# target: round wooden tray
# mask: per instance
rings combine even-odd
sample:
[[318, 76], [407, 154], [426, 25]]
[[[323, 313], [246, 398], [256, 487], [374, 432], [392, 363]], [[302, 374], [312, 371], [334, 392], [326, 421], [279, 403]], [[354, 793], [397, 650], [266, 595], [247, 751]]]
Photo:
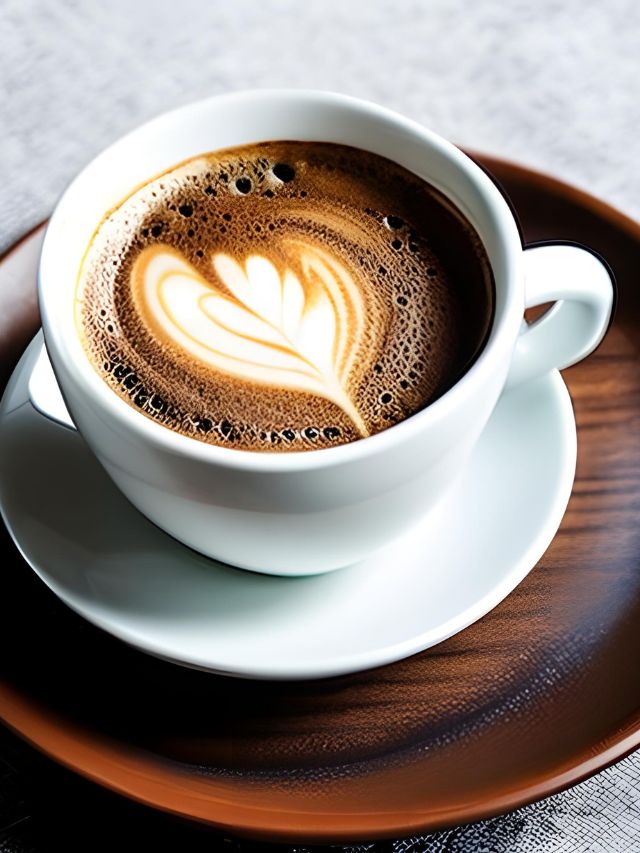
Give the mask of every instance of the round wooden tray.
[[[586, 362], [564, 373], [577, 410], [578, 464], [574, 493], [560, 531], [539, 565], [505, 601], [482, 620], [441, 645], [399, 663], [362, 674], [311, 683], [273, 684], [230, 679], [182, 669], [136, 652], [84, 622], [54, 598], [27, 567], [3, 530], [0, 541], [3, 569], [0, 596], [0, 716], [14, 730], [53, 758], [107, 787], [158, 808], [244, 836], [304, 842], [360, 840], [407, 835], [493, 815], [560, 790], [615, 761], [640, 744], [640, 523], [640, 289], [637, 284], [640, 226], [598, 200], [543, 175], [485, 156], [476, 158], [503, 186], [518, 213], [526, 242], [559, 237], [580, 241], [600, 252], [612, 265], [619, 287], [617, 315], [604, 344]], [[34, 295], [34, 268], [39, 233], [34, 231], [0, 263], [0, 368], [3, 382], [38, 324]]]

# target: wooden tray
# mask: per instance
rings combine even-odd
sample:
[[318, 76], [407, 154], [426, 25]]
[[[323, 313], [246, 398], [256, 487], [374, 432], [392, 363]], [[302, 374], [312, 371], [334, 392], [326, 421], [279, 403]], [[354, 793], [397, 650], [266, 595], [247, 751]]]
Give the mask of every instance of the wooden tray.
[[[363, 674], [307, 684], [274, 684], [240, 681], [181, 669], [131, 650], [69, 612], [31, 573], [3, 531], [0, 540], [3, 570], [0, 595], [0, 716], [15, 731], [58, 761], [111, 789], [164, 810], [213, 825], [235, 835], [304, 842], [360, 840], [407, 835], [493, 815], [560, 790], [614, 762], [640, 744], [640, 386], [640, 226], [598, 200], [541, 174], [487, 157], [476, 158], [510, 194], [527, 242], [559, 237], [583, 242], [602, 253], [615, 271], [619, 289], [617, 316], [606, 340], [594, 356], [565, 374], [575, 405], [579, 433], [577, 479], [567, 515], [557, 536], [541, 563], [503, 603], [482, 620], [445, 643], [402, 662]], [[0, 266], [0, 370], [4, 381], [38, 323], [34, 299], [33, 265], [39, 237], [36, 231], [13, 249]]]

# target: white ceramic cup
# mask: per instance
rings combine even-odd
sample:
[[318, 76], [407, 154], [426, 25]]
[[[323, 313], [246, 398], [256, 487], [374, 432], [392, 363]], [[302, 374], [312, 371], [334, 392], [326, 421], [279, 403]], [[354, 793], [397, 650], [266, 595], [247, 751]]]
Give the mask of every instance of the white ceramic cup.
[[[507, 382], [530, 381], [549, 370], [570, 365], [593, 350], [606, 331], [612, 307], [613, 286], [606, 267], [590, 252], [572, 245], [550, 245], [523, 251], [520, 235], [508, 204], [490, 178], [457, 148], [420, 125], [375, 104], [328, 92], [258, 90], [214, 97], [162, 115], [119, 140], [90, 163], [65, 191], [49, 223], [39, 264], [39, 297], [47, 351], [72, 421], [117, 486], [142, 513], [174, 537], [206, 555], [240, 567], [273, 574], [304, 575], [335, 569], [362, 559], [423, 518], [448, 490], [464, 467]], [[376, 435], [334, 448], [292, 453], [258, 453], [212, 446], [178, 434], [142, 415], [124, 401], [97, 375], [82, 347], [74, 324], [74, 295], [80, 264], [101, 217], [136, 187], [183, 160], [217, 149], [276, 139], [332, 142], [358, 147], [391, 159], [437, 187], [465, 214], [480, 235], [490, 259], [496, 286], [495, 316], [488, 341], [472, 367], [450, 390], [422, 411]], [[550, 301], [557, 303], [542, 319], [530, 326], [523, 323], [524, 308]]]

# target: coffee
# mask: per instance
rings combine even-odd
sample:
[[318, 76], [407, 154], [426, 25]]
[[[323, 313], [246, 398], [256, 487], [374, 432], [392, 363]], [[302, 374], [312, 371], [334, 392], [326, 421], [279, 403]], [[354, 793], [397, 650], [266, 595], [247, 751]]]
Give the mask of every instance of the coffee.
[[314, 142], [269, 142], [202, 155], [177, 166], [139, 188], [106, 216], [92, 238], [79, 275], [76, 303], [77, 326], [85, 350], [97, 373], [128, 404], [171, 430], [216, 445], [254, 451], [297, 451], [329, 447], [377, 433], [421, 410], [451, 387], [473, 362], [487, 337], [493, 313], [494, 289], [487, 255], [473, 227], [443, 195], [418, 177], [385, 158], [347, 146]]

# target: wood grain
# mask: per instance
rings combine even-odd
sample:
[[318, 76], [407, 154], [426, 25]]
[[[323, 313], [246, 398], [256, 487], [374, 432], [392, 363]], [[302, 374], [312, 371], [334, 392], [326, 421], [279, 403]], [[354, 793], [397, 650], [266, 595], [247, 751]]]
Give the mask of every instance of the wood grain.
[[[1, 672], [0, 711], [11, 726], [47, 751], [107, 785], [168, 810], [249, 835], [294, 840], [342, 840], [401, 835], [487, 816], [558, 790], [615, 760], [640, 743], [640, 630], [640, 289], [637, 285], [640, 226], [595, 200], [552, 179], [485, 157], [481, 162], [509, 192], [527, 242], [559, 238], [584, 242], [601, 253], [612, 266], [618, 283], [617, 312], [608, 336], [594, 356], [564, 373], [574, 403], [578, 427], [578, 470], [573, 495], [559, 533], [539, 565], [501, 605], [477, 623], [441, 645], [399, 663], [367, 673], [307, 684], [269, 684], [234, 680], [181, 669], [135, 652], [71, 614], [28, 570], [5, 535], [1, 545], [5, 568], [0, 614], [0, 640], [6, 649]], [[13, 346], [3, 351], [6, 371], [36, 321], [30, 306], [24, 318], [1, 329]]]

